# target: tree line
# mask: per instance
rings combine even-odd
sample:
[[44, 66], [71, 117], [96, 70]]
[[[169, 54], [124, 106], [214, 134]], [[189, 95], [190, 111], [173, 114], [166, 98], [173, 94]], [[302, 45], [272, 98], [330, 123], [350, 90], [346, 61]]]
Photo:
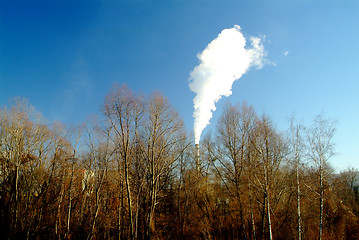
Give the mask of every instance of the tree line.
[[334, 153], [335, 122], [320, 115], [314, 119], [311, 125], [306, 127], [292, 119], [290, 127], [286, 133], [279, 132], [268, 115], [258, 115], [251, 106], [245, 103], [234, 105], [227, 103], [213, 133], [206, 135], [200, 144], [201, 157], [197, 158], [192, 135], [187, 133], [181, 118], [165, 97], [158, 93], [145, 96], [135, 94], [125, 86], [114, 85], [106, 97], [102, 109], [102, 115], [79, 126], [65, 126], [60, 123], [47, 124], [25, 99], [16, 98], [0, 110], [0, 231], [4, 239], [262, 239], [359, 239], [359, 171], [352, 168], [337, 174], [330, 165], [330, 159]]

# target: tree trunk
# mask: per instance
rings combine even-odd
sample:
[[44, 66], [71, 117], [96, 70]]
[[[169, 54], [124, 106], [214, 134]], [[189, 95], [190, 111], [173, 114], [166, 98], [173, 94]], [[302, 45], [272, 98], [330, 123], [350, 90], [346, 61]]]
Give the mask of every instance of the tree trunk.
[[133, 229], [134, 229], [133, 226], [134, 225], [133, 222], [132, 205], [131, 192], [129, 181], [128, 167], [127, 156], [125, 158], [125, 179], [127, 195], [128, 205], [129, 210], [130, 228], [130, 239], [133, 239], [134, 234]]
[[121, 194], [119, 201], [120, 199], [118, 209], [118, 224], [117, 222], [118, 227], [117, 225], [118, 231], [118, 240], [121, 240], [121, 218], [122, 202], [122, 193], [120, 190], [120, 196]]
[[59, 231], [59, 226], [61, 223], [61, 204], [63, 200], [64, 192], [64, 182], [62, 178], [61, 180], [61, 185], [60, 196], [57, 207], [57, 216], [55, 226], [55, 233], [59, 240], [61, 239], [61, 237]]
[[248, 240], [247, 233], [246, 227], [243, 215], [243, 209], [242, 204], [239, 196], [239, 200], [238, 198], [239, 202], [240, 208], [240, 216], [242, 224], [244, 235], [244, 239]]
[[267, 214], [268, 226], [269, 234], [269, 238], [270, 240], [274, 239], [272, 237], [272, 231], [271, 220], [270, 207], [270, 203], [268, 191], [266, 195], [267, 203]]
[[92, 224], [91, 229], [88, 235], [87, 239], [90, 240], [92, 236], [93, 232], [94, 231], [97, 218], [100, 206], [100, 196], [99, 196], [102, 185], [103, 182], [106, 174], [106, 170], [103, 170], [103, 171], [99, 185], [97, 189], [96, 190], [96, 208], [93, 221]]
[[[268, 160], [269, 152], [268, 154], [268, 149], [267, 147], [267, 151], [266, 155], [267, 155], [266, 163], [262, 165], [264, 165], [264, 169], [265, 187], [265, 202], [267, 213], [268, 230], [269, 234], [269, 240], [272, 240], [272, 231], [271, 220], [270, 207], [269, 182], [268, 170], [266, 165], [269, 164], [269, 158]], [[266, 140], [266, 147], [268, 146], [267, 139]]]
[[300, 192], [299, 171], [298, 167], [298, 163], [297, 161], [296, 168], [296, 172], [297, 188], [297, 206], [298, 222], [298, 240], [301, 240], [301, 212], [300, 201], [300, 197], [301, 193]]
[[68, 209], [67, 218], [67, 222], [65, 238], [69, 235], [70, 229], [71, 212], [72, 204], [72, 196], [71, 191], [73, 178], [74, 170], [74, 163], [72, 164], [71, 173], [71, 177], [68, 191], [70, 192], [68, 194], [69, 198]]
[[262, 216], [262, 222], [261, 237], [262, 240], [265, 239], [265, 226], [266, 222], [265, 224], [266, 207], [266, 193], [264, 193], [263, 197], [263, 201]]
[[148, 224], [147, 222], [148, 228], [147, 236], [150, 240], [151, 239], [153, 234], [155, 231], [155, 220], [154, 222], [155, 214], [155, 208], [156, 202], [157, 196], [156, 198], [157, 191], [156, 186], [157, 182], [153, 177], [151, 190], [150, 197], [150, 208], [148, 216]]
[[16, 163], [15, 167], [15, 171], [14, 188], [15, 192], [14, 193], [15, 197], [14, 202], [14, 217], [13, 222], [12, 235], [16, 238], [17, 227], [18, 217], [18, 193], [19, 195], [18, 190], [19, 172], [19, 165], [20, 164]]
[[252, 231], [252, 235], [254, 240], [256, 240], [256, 228], [254, 216], [253, 209], [253, 201], [252, 196], [251, 183], [250, 176], [249, 179], [248, 184], [249, 192], [249, 196], [250, 212], [251, 217]]
[[321, 162], [320, 169], [320, 208], [319, 225], [319, 240], [323, 239], [322, 238], [323, 219], [323, 201], [324, 195], [323, 178], [323, 173], [322, 164]]

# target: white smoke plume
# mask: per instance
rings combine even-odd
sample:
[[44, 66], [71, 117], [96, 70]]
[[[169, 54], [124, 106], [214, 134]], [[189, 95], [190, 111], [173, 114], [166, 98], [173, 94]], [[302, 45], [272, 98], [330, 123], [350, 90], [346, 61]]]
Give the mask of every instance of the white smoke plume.
[[228, 96], [232, 94], [231, 88], [234, 81], [238, 79], [252, 67], [261, 68], [266, 62], [265, 58], [266, 53], [259, 37], [250, 37], [250, 47], [246, 47], [246, 40], [240, 31], [240, 26], [236, 25], [233, 28], [225, 29], [197, 56], [201, 63], [194, 68], [190, 74], [190, 79], [189, 87], [196, 95], [193, 101], [194, 105], [194, 124], [195, 144], [199, 143], [201, 134], [203, 130], [209, 123], [212, 116], [212, 112], [216, 110], [215, 103], [223, 96]]

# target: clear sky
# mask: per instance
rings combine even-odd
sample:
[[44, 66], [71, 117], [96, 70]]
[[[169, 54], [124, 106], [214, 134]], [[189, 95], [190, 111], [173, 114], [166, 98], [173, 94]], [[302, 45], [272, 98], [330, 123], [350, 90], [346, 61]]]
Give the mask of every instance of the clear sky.
[[[359, 47], [359, 1], [339, 0], [335, 1], [297, 0], [261, 0], [180, 0], [66, 1], [62, 0], [34, 1], [12, 1], [0, 0], [0, 106], [6, 105], [10, 97], [19, 96], [27, 98], [49, 122], [57, 120], [66, 123], [80, 123], [92, 114], [99, 114], [105, 96], [114, 82], [125, 83], [132, 89], [146, 94], [156, 90], [161, 91], [178, 111], [184, 120], [188, 131], [193, 131], [193, 93], [189, 90], [188, 83], [189, 74], [198, 63], [197, 55], [225, 28], [230, 28], [239, 24], [245, 37], [265, 36], [264, 47], [268, 54], [267, 58], [274, 64], [268, 65], [259, 70], [252, 69], [233, 84], [233, 95], [227, 98], [233, 103], [245, 101], [254, 107], [258, 114], [267, 113], [280, 131], [288, 127], [290, 117], [294, 112], [298, 119], [308, 123], [318, 114], [323, 113], [328, 117], [338, 121], [335, 139], [337, 155], [331, 159], [332, 166], [340, 170], [350, 166], [359, 168], [359, 106]], [[218, 109], [204, 133], [214, 127], [226, 98], [217, 103]]]

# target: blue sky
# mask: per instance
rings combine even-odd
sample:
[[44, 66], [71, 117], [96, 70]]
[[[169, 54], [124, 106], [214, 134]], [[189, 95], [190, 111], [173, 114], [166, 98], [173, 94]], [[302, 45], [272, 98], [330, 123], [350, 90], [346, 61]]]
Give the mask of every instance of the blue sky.
[[80, 123], [92, 114], [99, 114], [105, 96], [114, 82], [124, 83], [137, 92], [150, 93], [156, 90], [161, 91], [178, 111], [184, 120], [189, 132], [193, 128], [193, 93], [189, 90], [188, 83], [189, 74], [198, 63], [197, 55], [225, 28], [230, 28], [237, 24], [241, 26], [242, 32], [246, 37], [265, 36], [264, 47], [268, 54], [267, 59], [276, 64], [266, 65], [261, 70], [252, 69], [233, 84], [233, 95], [217, 103], [218, 109], [205, 132], [215, 128], [216, 120], [221, 113], [220, 108], [228, 99], [233, 103], [245, 101], [254, 107], [259, 114], [267, 113], [280, 131], [288, 127], [290, 115], [294, 114], [308, 124], [318, 114], [323, 112], [328, 117], [338, 121], [335, 139], [337, 155], [330, 161], [337, 170], [350, 166], [359, 168], [359, 129], [358, 124], [359, 82], [358, 49], [359, 35], [359, 1], [320, 1], [310, 0], [292, 1], [278, 0], [270, 1], [190, 0], [143, 1], [137, 0], [129, 1], [12, 1], [0, 0], [0, 106], [6, 105], [10, 97], [19, 96], [26, 97], [49, 122], [57, 120], [66, 123]]

